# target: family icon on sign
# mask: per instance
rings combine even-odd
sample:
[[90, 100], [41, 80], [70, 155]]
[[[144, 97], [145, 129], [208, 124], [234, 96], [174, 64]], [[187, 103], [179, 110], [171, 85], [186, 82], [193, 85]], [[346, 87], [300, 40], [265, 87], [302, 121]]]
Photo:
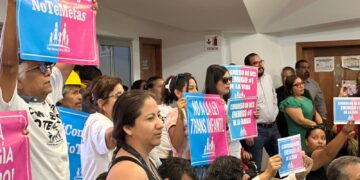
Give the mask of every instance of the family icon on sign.
[[50, 34], [48, 48], [50, 50], [65, 52], [70, 52], [69, 43], [69, 36], [66, 29], [67, 24], [65, 22], [62, 30], [58, 31], [58, 22], [55, 22], [53, 33], [52, 31]]
[[215, 154], [215, 150], [214, 137], [211, 138], [211, 144], [208, 137], [207, 139], [207, 143], [204, 148], [204, 153], [202, 154], [207, 155], [209, 155], [207, 156], [213, 155]]

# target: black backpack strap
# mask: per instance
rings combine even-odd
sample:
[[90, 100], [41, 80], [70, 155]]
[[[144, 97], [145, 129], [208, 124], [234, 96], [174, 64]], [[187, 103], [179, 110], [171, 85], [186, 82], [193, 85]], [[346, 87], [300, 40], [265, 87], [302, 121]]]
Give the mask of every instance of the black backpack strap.
[[139, 161], [132, 157], [128, 156], [122, 156], [115, 158], [111, 163], [111, 165], [108, 171], [109, 173], [111, 169], [115, 164], [119, 163], [117, 162], [125, 161], [129, 161], [133, 162], [137, 164], [144, 169], [149, 179], [149, 180], [153, 180], [154, 179], [151, 173], [152, 172], [149, 172], [147, 168], [144, 168], [144, 167]]

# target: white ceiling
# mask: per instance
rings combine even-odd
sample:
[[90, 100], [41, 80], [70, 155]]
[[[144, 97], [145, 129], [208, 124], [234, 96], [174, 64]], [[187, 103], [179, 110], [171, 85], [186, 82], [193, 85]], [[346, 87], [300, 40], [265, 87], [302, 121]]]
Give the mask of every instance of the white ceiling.
[[330, 29], [338, 29], [355, 26], [360, 26], [360, 0], [101, 0], [99, 5], [118, 12], [160, 23], [187, 31], [201, 32], [202, 31], [214, 31], [244, 33], [285, 33], [297, 31], [314, 31]]

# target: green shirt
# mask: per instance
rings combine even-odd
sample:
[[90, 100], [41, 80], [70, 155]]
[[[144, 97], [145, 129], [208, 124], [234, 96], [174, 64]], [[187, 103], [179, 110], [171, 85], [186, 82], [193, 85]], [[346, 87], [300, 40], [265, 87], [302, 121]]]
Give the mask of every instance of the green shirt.
[[293, 96], [289, 96], [284, 100], [280, 103], [280, 110], [285, 113], [284, 114], [287, 122], [288, 128], [288, 132], [290, 136], [293, 135], [300, 134], [301, 136], [302, 149], [304, 150], [306, 146], [305, 143], [305, 136], [307, 129], [302, 126], [298, 124], [287, 114], [286, 109], [287, 108], [300, 108], [302, 112], [304, 117], [307, 119], [312, 120], [314, 114], [312, 101], [306, 97], [302, 96], [301, 99], [297, 99]]

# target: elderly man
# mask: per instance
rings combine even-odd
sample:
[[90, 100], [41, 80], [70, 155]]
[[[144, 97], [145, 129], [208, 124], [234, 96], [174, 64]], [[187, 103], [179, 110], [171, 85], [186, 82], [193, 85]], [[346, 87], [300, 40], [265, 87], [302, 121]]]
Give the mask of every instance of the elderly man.
[[82, 111], [82, 106], [83, 98], [81, 92], [81, 90], [86, 88], [86, 85], [82, 83], [79, 76], [76, 72], [72, 71], [69, 76], [67, 80], [65, 82], [62, 95], [63, 95], [63, 99], [62, 99], [56, 104], [67, 108], [68, 108], [80, 111]]
[[37, 180], [42, 179], [69, 180], [69, 162], [66, 137], [59, 113], [55, 106], [55, 102], [62, 98], [62, 89], [65, 80], [73, 69], [73, 65], [63, 64], [58, 63], [54, 67], [54, 64], [36, 61], [21, 61], [19, 64], [18, 51], [18, 39], [16, 23], [16, 0], [7, 0], [7, 11], [1, 39], [0, 52], [0, 111], [15, 110], [26, 110], [28, 115], [29, 121], [30, 155], [32, 178]]

